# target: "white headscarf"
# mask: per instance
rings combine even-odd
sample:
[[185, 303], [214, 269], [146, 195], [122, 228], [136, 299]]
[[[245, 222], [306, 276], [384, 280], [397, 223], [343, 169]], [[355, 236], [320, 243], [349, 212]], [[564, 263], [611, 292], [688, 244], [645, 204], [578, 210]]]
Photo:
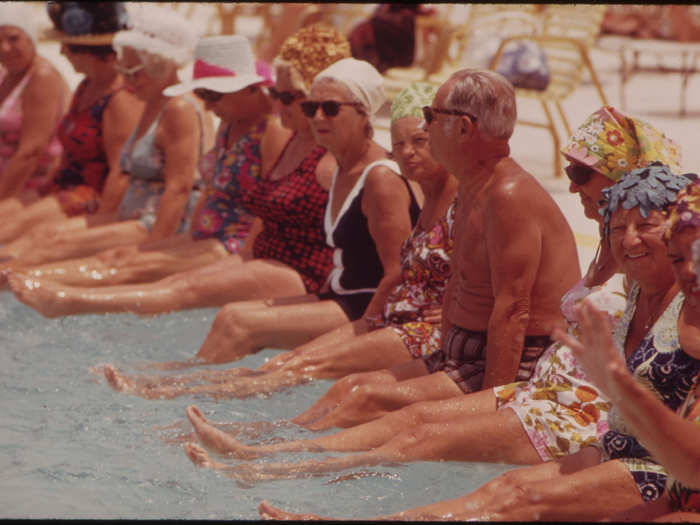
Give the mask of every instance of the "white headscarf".
[[17, 27], [23, 30], [36, 45], [39, 28], [37, 22], [37, 12], [28, 5], [23, 2], [0, 2], [0, 26], [4, 25]]
[[321, 72], [315, 77], [314, 82], [322, 78], [330, 78], [346, 86], [363, 105], [368, 112], [370, 117], [376, 114], [386, 100], [382, 75], [368, 62], [351, 58], [345, 58], [334, 63]]

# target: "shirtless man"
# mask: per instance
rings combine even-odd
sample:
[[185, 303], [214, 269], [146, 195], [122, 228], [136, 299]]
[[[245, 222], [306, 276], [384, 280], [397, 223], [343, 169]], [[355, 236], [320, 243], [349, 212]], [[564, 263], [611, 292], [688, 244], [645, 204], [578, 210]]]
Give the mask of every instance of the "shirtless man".
[[[446, 293], [443, 308], [444, 339], [442, 349], [430, 356], [381, 371], [358, 375], [359, 388], [352, 388], [341, 399], [351, 412], [354, 406], [364, 422], [414, 402], [443, 399], [528, 378], [537, 358], [550, 343], [549, 334], [563, 320], [559, 300], [581, 277], [573, 233], [555, 202], [536, 180], [511, 158], [508, 142], [516, 121], [515, 95], [512, 87], [505, 78], [491, 71], [462, 70], [455, 73], [439, 89], [432, 106], [424, 110], [432, 155], [459, 180], [453, 274]], [[322, 418], [330, 407], [326, 404], [316, 412], [310, 410], [309, 419]], [[348, 419], [332, 422], [347, 427]], [[353, 417], [346, 412], [341, 418]]]

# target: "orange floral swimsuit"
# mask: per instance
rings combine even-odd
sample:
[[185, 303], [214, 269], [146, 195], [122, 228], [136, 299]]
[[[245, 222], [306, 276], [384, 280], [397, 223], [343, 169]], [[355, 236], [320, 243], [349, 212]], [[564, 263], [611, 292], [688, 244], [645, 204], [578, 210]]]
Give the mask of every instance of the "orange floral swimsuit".
[[[532, 375], [529, 381], [516, 382], [494, 388], [499, 409], [510, 408], [515, 412], [530, 440], [543, 461], [549, 461], [565, 455], [572, 454], [587, 446], [596, 444], [608, 429], [607, 416], [610, 404], [586, 378], [581, 367], [570, 349], [556, 342], [548, 348], [537, 361]], [[595, 303], [597, 307], [606, 311], [615, 323], [621, 316], [626, 303], [624, 294], [616, 290], [612, 282], [590, 289], [581, 282], [562, 297], [562, 311], [569, 322], [571, 332], [575, 334], [574, 306], [587, 297]]]

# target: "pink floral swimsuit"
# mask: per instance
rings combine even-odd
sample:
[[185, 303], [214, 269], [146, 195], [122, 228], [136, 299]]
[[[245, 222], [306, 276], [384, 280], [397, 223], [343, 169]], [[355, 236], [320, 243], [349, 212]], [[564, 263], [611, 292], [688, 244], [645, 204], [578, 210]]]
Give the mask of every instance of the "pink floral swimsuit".
[[[28, 72], [0, 105], [0, 176], [3, 172], [5, 167], [16, 152], [20, 141], [23, 121], [22, 100], [22, 93], [31, 77], [31, 72]], [[39, 163], [33, 177], [39, 177], [45, 175], [48, 167], [53, 163], [55, 159], [61, 156], [63, 148], [55, 134], [44, 152], [39, 159]], [[0, 84], [4, 79], [6, 73], [0, 69]], [[26, 184], [25, 188], [32, 187], [33, 180], [29, 179]]]
[[425, 231], [416, 226], [411, 235], [402, 245], [401, 254], [402, 269], [401, 276], [401, 283], [394, 288], [387, 299], [381, 319], [373, 318], [368, 320], [372, 329], [388, 326], [398, 334], [413, 357], [417, 358], [429, 355], [441, 347], [441, 328], [440, 323], [433, 324], [424, 320], [425, 311], [434, 308], [442, 306], [446, 285], [451, 273], [450, 260], [454, 243], [453, 230], [454, 226], [455, 206], [453, 201], [442, 219], [429, 231]]
[[226, 145], [230, 125], [222, 129], [218, 134], [215, 147], [204, 157], [200, 171], [206, 184], [205, 193], [207, 199], [195, 219], [191, 236], [195, 239], [217, 238], [230, 253], [237, 253], [242, 247], [250, 231], [254, 218], [242, 205], [242, 195], [256, 186], [261, 175], [261, 141], [268, 124], [268, 116], [258, 122], [227, 150]]

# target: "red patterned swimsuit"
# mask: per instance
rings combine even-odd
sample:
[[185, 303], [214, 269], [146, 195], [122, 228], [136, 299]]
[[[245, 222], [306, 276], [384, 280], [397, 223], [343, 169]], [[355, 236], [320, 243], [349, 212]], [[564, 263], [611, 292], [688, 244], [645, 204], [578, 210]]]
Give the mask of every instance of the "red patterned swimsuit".
[[326, 152], [325, 148], [317, 145], [295, 170], [279, 179], [273, 181], [268, 177], [261, 178], [255, 187], [245, 193], [242, 199], [243, 206], [252, 214], [263, 219], [263, 230], [256, 236], [253, 246], [253, 254], [255, 258], [272, 259], [282, 262], [294, 269], [300, 274], [308, 293], [316, 293], [325, 282], [332, 266], [333, 249], [326, 244], [322, 228], [323, 218], [328, 199], [328, 191], [318, 184], [315, 173], [318, 162]]
[[87, 108], [78, 110], [78, 102], [88, 83], [86, 78], [80, 83], [73, 97], [70, 109], [59, 125], [57, 135], [63, 147], [62, 161], [49, 192], [56, 195], [65, 213], [70, 216], [96, 212], [99, 205], [99, 201], [108, 172], [109, 166], [103, 142], [102, 126], [104, 110], [115, 93], [125, 87], [121, 86], [104, 95]]

